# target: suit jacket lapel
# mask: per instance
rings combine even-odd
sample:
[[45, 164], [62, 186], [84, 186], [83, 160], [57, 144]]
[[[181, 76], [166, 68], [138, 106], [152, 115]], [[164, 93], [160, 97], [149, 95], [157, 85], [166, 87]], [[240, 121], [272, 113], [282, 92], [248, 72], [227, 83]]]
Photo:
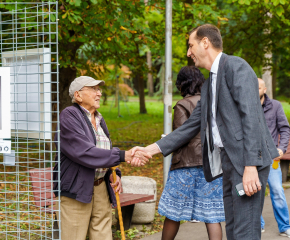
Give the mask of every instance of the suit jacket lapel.
[[223, 53], [220, 59], [219, 64], [217, 77], [216, 90], [216, 105], [215, 103], [216, 113], [217, 111], [218, 100], [219, 94], [220, 84], [224, 73], [224, 69], [223, 68], [227, 58], [227, 55]]

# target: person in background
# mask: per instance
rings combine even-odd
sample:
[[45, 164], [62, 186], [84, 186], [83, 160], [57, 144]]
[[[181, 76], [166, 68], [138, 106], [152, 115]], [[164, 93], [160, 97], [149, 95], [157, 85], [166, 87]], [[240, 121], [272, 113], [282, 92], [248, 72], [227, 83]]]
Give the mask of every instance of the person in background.
[[[159, 214], [166, 217], [164, 223], [162, 235], [162, 240], [174, 240], [178, 231], [181, 219], [189, 221], [193, 219], [200, 221], [205, 222], [208, 234], [209, 240], [222, 240], [222, 230], [220, 222], [225, 221], [223, 200], [222, 181], [221, 177], [209, 183], [205, 180], [202, 164], [202, 155], [200, 133], [187, 144], [173, 152], [172, 160], [167, 182], [159, 202], [158, 210]], [[173, 130], [177, 129], [188, 119], [200, 98], [201, 87], [205, 80], [199, 69], [194, 66], [184, 66], [177, 75], [176, 86], [184, 98], [178, 101], [174, 108]]]
[[[285, 197], [284, 190], [282, 184], [282, 174], [279, 162], [278, 162], [285, 152], [286, 152], [289, 141], [290, 135], [290, 131], [289, 124], [280, 102], [276, 100], [269, 98], [266, 93], [267, 89], [265, 86], [265, 82], [262, 79], [258, 78], [259, 84], [259, 93], [262, 106], [267, 124], [275, 144], [280, 155], [278, 158], [274, 159], [272, 166], [269, 173], [268, 182], [270, 190], [270, 195], [272, 203], [275, 218], [277, 222], [279, 231], [281, 236], [290, 237], [289, 213], [288, 208], [287, 202]], [[263, 218], [261, 215], [261, 228], [263, 233], [265, 230], [265, 223]], [[278, 139], [280, 134], [280, 140]]]
[[[69, 94], [72, 99], [73, 105], [66, 108], [60, 113], [60, 165], [56, 164], [54, 171], [54, 189], [57, 198], [61, 200], [59, 209], [56, 203], [56, 211], [57, 219], [61, 219], [61, 240], [85, 240], [88, 233], [90, 240], [112, 240], [112, 233], [111, 229], [112, 221], [112, 217], [111, 204], [116, 207], [116, 200], [113, 187], [117, 187], [116, 191], [121, 192], [122, 188], [120, 179], [122, 174], [117, 168], [117, 181], [113, 184], [112, 172], [109, 168], [118, 165], [125, 160], [129, 162], [132, 160], [131, 151], [123, 151], [118, 148], [112, 146], [108, 129], [102, 114], [96, 110], [100, 108], [100, 103], [104, 81], [85, 76], [82, 76], [75, 79], [70, 85], [69, 90]], [[148, 161], [149, 155], [139, 152], [136, 157], [143, 162]], [[58, 185], [58, 169], [60, 173], [60, 185]], [[58, 189], [62, 190], [58, 197]]]

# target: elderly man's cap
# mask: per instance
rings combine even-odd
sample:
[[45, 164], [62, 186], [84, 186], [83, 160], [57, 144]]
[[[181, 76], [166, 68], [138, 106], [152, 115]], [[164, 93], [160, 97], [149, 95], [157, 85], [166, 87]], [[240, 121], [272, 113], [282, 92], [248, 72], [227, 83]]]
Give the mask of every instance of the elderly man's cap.
[[102, 80], [95, 80], [94, 78], [86, 76], [81, 76], [79, 77], [74, 79], [74, 81], [70, 84], [69, 91], [69, 95], [72, 99], [75, 91], [79, 91], [81, 89], [86, 86], [94, 86], [98, 85], [102, 86], [106, 83]]

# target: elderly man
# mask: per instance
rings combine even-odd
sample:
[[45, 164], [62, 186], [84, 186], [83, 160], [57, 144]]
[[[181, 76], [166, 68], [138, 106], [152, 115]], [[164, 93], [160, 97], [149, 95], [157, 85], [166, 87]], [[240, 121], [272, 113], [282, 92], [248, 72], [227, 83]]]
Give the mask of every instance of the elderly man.
[[[272, 137], [279, 153], [280, 153], [280, 157], [276, 160], [280, 159], [286, 151], [288, 146], [290, 135], [290, 131], [289, 124], [280, 102], [269, 98], [266, 93], [267, 89], [265, 83], [262, 79], [258, 78], [259, 84], [259, 93], [261, 102], [265, 116], [266, 121], [270, 131]], [[270, 194], [275, 218], [277, 222], [279, 231], [281, 236], [290, 237], [289, 213], [288, 208], [287, 202], [285, 197], [284, 190], [282, 184], [282, 174], [281, 169], [279, 163], [276, 167], [274, 161], [270, 170], [268, 181], [269, 186], [270, 190]], [[261, 224], [262, 232], [266, 231], [265, 230], [265, 223], [263, 218], [261, 215]], [[280, 134], [280, 140], [278, 139]]]
[[[69, 94], [72, 99], [73, 105], [64, 109], [60, 115], [60, 165], [56, 165], [54, 169], [60, 171], [60, 186], [55, 182], [54, 189], [56, 190], [60, 188], [61, 192], [57, 197], [61, 200], [60, 207], [60, 212], [57, 210], [57, 219], [61, 213], [61, 240], [85, 240], [88, 232], [89, 240], [98, 240], [96, 239], [108, 240], [112, 239], [111, 225], [112, 221], [111, 216], [111, 204], [116, 207], [116, 201], [114, 192], [112, 187], [117, 186], [117, 191], [121, 192], [121, 172], [117, 171], [117, 180], [115, 184], [112, 184], [112, 176], [110, 167], [116, 166], [125, 161], [131, 162], [131, 151], [124, 151], [112, 146], [109, 133], [104, 118], [97, 110], [100, 106], [100, 101], [102, 94], [101, 86], [104, 85], [104, 81], [98, 80], [86, 76], [82, 76], [75, 79], [71, 84], [69, 90]], [[140, 152], [136, 155], [143, 163], [147, 161], [150, 156]], [[54, 173], [54, 180], [58, 180], [58, 174]]]

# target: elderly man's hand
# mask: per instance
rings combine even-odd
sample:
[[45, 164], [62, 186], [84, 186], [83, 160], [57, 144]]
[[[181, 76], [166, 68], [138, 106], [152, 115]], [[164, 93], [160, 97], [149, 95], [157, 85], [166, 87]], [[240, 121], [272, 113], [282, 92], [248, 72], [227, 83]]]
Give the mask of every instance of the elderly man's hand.
[[[132, 149], [129, 149], [131, 150], [125, 152], [125, 160], [129, 165], [131, 162], [132, 166], [142, 166], [146, 164], [152, 156], [149, 154], [145, 152], [140, 151], [136, 151], [133, 155], [132, 153]], [[132, 164], [132, 162], [134, 159], [134, 164]]]
[[[132, 164], [131, 165], [135, 167], [137, 166], [141, 166], [145, 165], [145, 163], [141, 161], [139, 156], [143, 153], [144, 154], [148, 154], [145, 149], [144, 147], [140, 147], [139, 146], [132, 148], [131, 155], [134, 158], [130, 161], [132, 162], [127, 162]], [[151, 158], [152, 158], [151, 154], [150, 157]]]
[[[121, 180], [119, 176], [117, 174], [117, 178], [115, 183], [114, 184], [113, 175], [111, 174], [109, 179], [111, 183], [110, 183], [116, 194], [118, 192], [119, 194], [123, 192], [123, 190]], [[117, 186], [117, 187], [115, 190], [114, 188]]]
[[132, 166], [142, 166], [146, 164], [146, 163], [150, 161], [148, 160], [152, 158], [152, 156], [151, 155], [143, 151], [135, 151], [134, 156], [132, 153], [131, 155], [133, 158], [130, 163], [131, 163]]
[[160, 153], [160, 150], [157, 144], [156, 143], [152, 143], [154, 144], [148, 145], [146, 148], [137, 146], [132, 149], [132, 156], [134, 156], [133, 160], [130, 162], [132, 166], [138, 166], [140, 165], [140, 161], [137, 154], [138, 152], [140, 155], [140, 150], [143, 153], [145, 153], [151, 156], [150, 158], [152, 158], [153, 155]]

